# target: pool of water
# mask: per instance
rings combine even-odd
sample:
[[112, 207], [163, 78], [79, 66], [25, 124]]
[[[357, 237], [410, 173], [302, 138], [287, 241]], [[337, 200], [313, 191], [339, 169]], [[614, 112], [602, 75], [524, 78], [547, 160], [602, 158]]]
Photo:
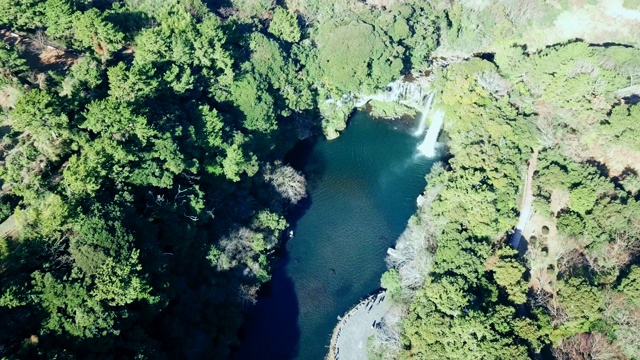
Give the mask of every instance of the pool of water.
[[394, 123], [371, 119], [366, 113], [357, 112], [350, 121], [348, 128], [337, 140], [329, 141], [319, 138], [302, 141], [291, 151], [286, 160], [304, 173], [308, 180], [309, 196], [290, 220], [293, 225], [294, 237], [288, 241], [274, 267], [272, 280], [266, 285], [255, 306], [248, 310], [240, 335], [242, 341], [232, 359], [289, 359], [322, 360], [326, 354], [330, 336], [338, 316], [342, 315], [361, 298], [379, 288], [379, 280], [386, 267], [384, 260], [387, 248], [393, 245], [416, 208], [416, 198], [425, 187], [425, 175], [429, 172], [433, 161], [417, 155], [416, 147], [423, 139], [411, 136], [412, 129], [399, 129]]

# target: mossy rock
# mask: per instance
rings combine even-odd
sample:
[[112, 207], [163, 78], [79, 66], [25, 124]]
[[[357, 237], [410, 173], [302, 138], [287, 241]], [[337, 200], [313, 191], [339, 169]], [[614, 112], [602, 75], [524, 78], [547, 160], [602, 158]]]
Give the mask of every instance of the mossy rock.
[[384, 102], [373, 100], [369, 102], [370, 108], [371, 106], [370, 115], [374, 117], [385, 118], [390, 119], [399, 118], [405, 115], [415, 116], [418, 112], [414, 109], [405, 105], [395, 102]]

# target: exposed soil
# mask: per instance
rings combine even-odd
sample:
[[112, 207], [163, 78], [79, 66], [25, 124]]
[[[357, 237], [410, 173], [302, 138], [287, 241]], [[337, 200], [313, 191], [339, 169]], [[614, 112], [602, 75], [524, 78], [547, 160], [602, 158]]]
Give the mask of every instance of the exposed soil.
[[550, 206], [551, 210], [556, 217], [560, 210], [567, 206], [570, 198], [568, 192], [562, 190], [554, 189], [551, 194], [551, 202]]
[[79, 55], [67, 50], [60, 49], [47, 42], [45, 38], [37, 39], [33, 37], [3, 29], [0, 32], [0, 38], [4, 43], [9, 45], [18, 49], [22, 57], [26, 59], [28, 67], [42, 72], [66, 70], [77, 61]]
[[628, 168], [634, 169], [635, 171], [640, 173], [640, 153], [625, 148], [613, 146], [607, 146], [604, 143], [603, 146], [591, 146], [587, 154], [589, 158], [593, 159], [601, 163], [605, 164], [608, 170], [609, 177], [619, 176]]
[[575, 6], [559, 15], [552, 28], [542, 31], [532, 31], [529, 35], [531, 43], [541, 47], [545, 45], [579, 38], [591, 43], [606, 43], [613, 42], [617, 43], [638, 44], [640, 29], [640, 11], [623, 8], [623, 0], [599, 0], [597, 5], [587, 5]]
[[[555, 220], [543, 215], [536, 211], [532, 216], [524, 230], [523, 235], [529, 242], [529, 246], [527, 256], [530, 268], [530, 285], [534, 290], [538, 290], [542, 289], [548, 293], [553, 293], [554, 289], [553, 285], [556, 280], [555, 270], [557, 267], [557, 261], [559, 256], [562, 252], [562, 240], [559, 238]], [[548, 227], [548, 233], [543, 234], [543, 227]]]
[[19, 96], [20, 92], [18, 89], [11, 85], [6, 85], [0, 89], [0, 106], [4, 109], [8, 109], [13, 108]]

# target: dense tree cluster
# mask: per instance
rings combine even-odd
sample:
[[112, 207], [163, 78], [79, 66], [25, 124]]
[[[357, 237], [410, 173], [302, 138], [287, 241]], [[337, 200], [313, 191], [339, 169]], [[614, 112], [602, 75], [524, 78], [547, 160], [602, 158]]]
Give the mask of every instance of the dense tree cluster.
[[[636, 256], [640, 247], [640, 177], [632, 156], [640, 152], [637, 91], [640, 68], [637, 48], [571, 42], [525, 53], [527, 30], [544, 28], [571, 5], [565, 1], [442, 1], [234, 0], [224, 4], [197, 0], [152, 1], [0, 0], [0, 25], [6, 46], [0, 47], [0, 142], [0, 316], [7, 331], [0, 332], [0, 358], [225, 358], [235, 343], [242, 305], [254, 302], [259, 286], [269, 279], [270, 256], [288, 225], [283, 215], [307, 194], [304, 176], [280, 160], [294, 142], [321, 130], [331, 138], [344, 128], [356, 96], [383, 91], [388, 83], [409, 72], [434, 71], [437, 105], [446, 112], [445, 135], [447, 161], [429, 175], [426, 200], [388, 260], [393, 268], [381, 278], [391, 297], [404, 305], [372, 351], [378, 355], [405, 358], [528, 358], [548, 349], [558, 358], [638, 356], [640, 273]], [[526, 258], [508, 248], [505, 241], [516, 220], [525, 164], [534, 150], [539, 157], [533, 185], [537, 215], [548, 223], [530, 242]], [[470, 54], [491, 50], [480, 59]], [[441, 61], [449, 66], [428, 69]]]
[[298, 138], [309, 136], [319, 127], [329, 136], [344, 128], [350, 108], [331, 99], [350, 99], [357, 94], [383, 90], [385, 85], [411, 69], [422, 70], [428, 66], [428, 54], [435, 49], [442, 14], [425, 2], [392, 3], [386, 6], [338, 1], [286, 2], [233, 0], [230, 8], [194, 0], [130, 1], [21, 0], [0, 2], [0, 20], [8, 46], [0, 49], [0, 91], [3, 125], [0, 212], [6, 231], [1, 242], [0, 315], [14, 331], [0, 334], [0, 354], [9, 357], [73, 355], [163, 358], [198, 358], [213, 353], [222, 358], [234, 343], [242, 303], [255, 301], [257, 287], [269, 279], [269, 257], [287, 224], [282, 215], [306, 195], [303, 176], [278, 160]]
[[288, 206], [305, 196], [305, 180], [297, 171], [276, 161], [296, 141], [297, 117], [313, 108], [311, 86], [301, 78], [300, 67], [283, 49], [300, 40], [300, 30], [295, 16], [280, 8], [271, 26], [220, 20], [200, 1], [134, 2], [106, 4], [60, 0], [1, 2], [1, 23], [15, 31], [31, 32], [76, 58], [69, 67], [55, 64], [48, 73], [40, 55], [51, 49], [34, 45], [1, 48], [4, 138], [2, 145], [2, 218], [13, 224], [12, 234], [0, 241], [0, 317], [8, 330], [0, 333], [0, 358], [42, 357], [224, 358], [235, 341], [243, 303], [254, 300], [258, 286], [269, 279], [269, 257], [287, 224], [283, 216]]
[[[635, 84], [638, 50], [624, 47], [596, 47], [577, 42], [526, 55], [516, 51], [495, 54], [495, 64], [475, 58], [443, 69], [435, 83], [441, 102], [437, 106], [446, 111], [445, 131], [448, 154], [445, 171], [437, 170], [428, 177], [427, 202], [412, 221], [388, 261], [394, 268], [383, 276], [382, 284], [401, 305], [405, 318], [394, 326], [400, 326], [401, 336], [394, 342], [381, 335], [371, 345], [372, 353], [380, 357], [451, 359], [482, 358], [530, 358], [547, 347], [559, 359], [622, 357], [636, 358], [639, 354], [631, 334], [640, 330], [633, 308], [638, 285], [636, 264], [640, 240], [637, 170], [631, 167], [616, 175], [591, 157], [603, 150], [637, 151], [637, 144], [629, 140], [638, 125], [637, 104], [628, 103], [620, 92]], [[509, 230], [515, 225], [526, 162], [533, 150], [539, 151], [534, 181], [536, 218], [545, 219], [546, 225], [530, 239], [525, 259], [506, 247]], [[407, 238], [421, 251], [432, 251], [433, 260], [429, 267], [406, 269]], [[415, 287], [415, 270], [420, 270], [423, 286]], [[605, 140], [593, 142], [597, 135]]]

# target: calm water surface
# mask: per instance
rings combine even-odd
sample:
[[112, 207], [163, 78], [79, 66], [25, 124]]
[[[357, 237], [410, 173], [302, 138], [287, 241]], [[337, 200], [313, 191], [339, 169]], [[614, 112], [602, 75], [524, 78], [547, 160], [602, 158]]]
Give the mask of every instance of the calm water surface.
[[322, 360], [326, 354], [330, 335], [339, 315], [343, 314], [362, 297], [379, 288], [379, 279], [385, 268], [386, 249], [393, 244], [416, 209], [416, 197], [424, 190], [425, 178], [433, 161], [417, 156], [416, 146], [423, 139], [410, 136], [412, 129], [404, 130], [395, 129], [393, 123], [371, 119], [366, 113], [358, 112], [351, 119], [348, 129], [336, 140], [313, 139], [302, 142], [291, 151], [289, 158], [292, 165], [303, 171], [308, 179], [309, 197], [297, 219], [293, 218], [295, 237], [290, 240], [274, 268], [272, 280], [265, 288], [256, 305], [249, 311], [241, 333], [242, 342], [239, 349], [234, 355], [233, 359], [289, 359]]

